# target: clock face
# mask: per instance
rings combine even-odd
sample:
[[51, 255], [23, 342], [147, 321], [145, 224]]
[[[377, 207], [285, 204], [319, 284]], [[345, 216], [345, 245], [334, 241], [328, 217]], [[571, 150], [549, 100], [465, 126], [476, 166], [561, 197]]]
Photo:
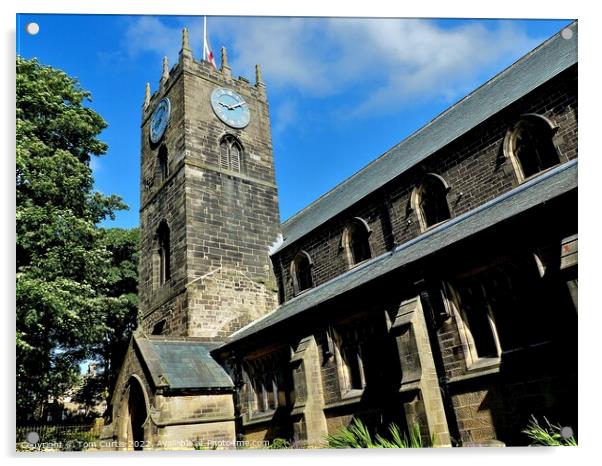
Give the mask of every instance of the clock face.
[[234, 91], [226, 88], [217, 88], [212, 92], [211, 99], [211, 104], [214, 111], [221, 121], [234, 128], [244, 128], [249, 124], [250, 118], [250, 111], [248, 105], [240, 95]]
[[166, 129], [169, 120], [171, 108], [170, 100], [167, 98], [163, 98], [159, 103], [152, 115], [150, 123], [150, 139], [153, 144], [156, 144], [162, 137]]

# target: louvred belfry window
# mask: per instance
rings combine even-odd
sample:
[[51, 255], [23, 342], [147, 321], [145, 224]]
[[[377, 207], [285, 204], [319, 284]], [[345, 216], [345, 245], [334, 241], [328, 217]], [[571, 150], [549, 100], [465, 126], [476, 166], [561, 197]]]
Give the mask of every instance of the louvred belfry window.
[[220, 142], [220, 151], [219, 162], [221, 167], [225, 169], [234, 171], [241, 172], [242, 168], [242, 152], [243, 154], [242, 146], [238, 140], [232, 135], [225, 135]]

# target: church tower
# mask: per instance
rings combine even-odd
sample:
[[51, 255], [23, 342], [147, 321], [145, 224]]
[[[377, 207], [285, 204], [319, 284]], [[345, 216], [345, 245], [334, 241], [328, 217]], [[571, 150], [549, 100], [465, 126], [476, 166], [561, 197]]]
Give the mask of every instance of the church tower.
[[194, 61], [187, 32], [185, 28], [178, 63], [170, 69], [165, 57], [158, 91], [151, 95], [148, 83], [142, 112], [141, 141], [140, 279], [139, 283], [141, 327], [145, 334], [222, 340], [238, 329], [277, 307], [277, 289], [269, 257], [269, 249], [280, 233], [278, 198], [275, 179], [268, 103], [259, 65], [254, 85], [244, 77], [233, 78], [224, 48], [220, 70], [207, 61]]

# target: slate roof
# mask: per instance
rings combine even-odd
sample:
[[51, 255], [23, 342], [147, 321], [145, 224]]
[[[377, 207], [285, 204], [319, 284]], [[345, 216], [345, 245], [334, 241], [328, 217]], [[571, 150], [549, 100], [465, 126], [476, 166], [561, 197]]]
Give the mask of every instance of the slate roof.
[[232, 381], [225, 371], [211, 356], [209, 352], [216, 347], [217, 343], [209, 343], [179, 339], [172, 339], [149, 337], [135, 336], [134, 340], [150, 373], [155, 387], [163, 387], [176, 390], [205, 389], [232, 389], [233, 385]]
[[452, 219], [395, 248], [391, 251], [366, 262], [337, 277], [286, 302], [274, 312], [233, 333], [222, 348], [255, 334], [260, 331], [298, 315], [318, 305], [380, 277], [387, 273], [419, 260], [465, 238], [469, 237], [540, 204], [563, 194], [577, 187], [577, 160], [573, 160], [548, 171], [508, 192], [470, 211]]
[[501, 110], [568, 68], [577, 62], [577, 21], [568, 26], [573, 30], [573, 38], [567, 41], [558, 33], [546, 41], [454, 105], [419, 130], [283, 223], [283, 241], [271, 254], [278, 252], [307, 234], [333, 217], [398, 176]]

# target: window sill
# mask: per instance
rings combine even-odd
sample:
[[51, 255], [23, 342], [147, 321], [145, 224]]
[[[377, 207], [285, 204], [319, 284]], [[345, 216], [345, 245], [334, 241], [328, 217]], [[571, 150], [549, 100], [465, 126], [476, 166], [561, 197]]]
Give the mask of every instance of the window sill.
[[549, 171], [550, 171], [559, 166], [565, 162], [559, 162], [559, 163], [545, 169], [526, 177], [521, 173], [520, 176], [519, 184], [522, 184], [531, 180], [538, 177], [539, 176], [544, 174]]
[[324, 406], [324, 410], [333, 409], [346, 406], [355, 404], [360, 403], [364, 390], [360, 390], [356, 389], [357, 390], [352, 390], [342, 395], [341, 401], [337, 401]]
[[364, 392], [364, 388], [360, 388], [362, 389], [351, 389], [342, 394], [341, 398], [344, 399], [349, 399], [358, 398], [362, 396]]
[[499, 367], [501, 362], [501, 357], [497, 356], [498, 357], [483, 357], [473, 362], [469, 363], [467, 361], [467, 372], [477, 371], [488, 368], [493, 367]]
[[364, 259], [363, 261], [348, 265], [348, 271], [364, 266], [371, 262], [372, 259], [374, 259], [374, 257], [369, 257], [371, 258]]
[[450, 216], [451, 217], [435, 224], [429, 226], [423, 229], [422, 229], [421, 233], [424, 233], [437, 227], [447, 222], [453, 218]]
[[305, 293], [306, 293], [316, 287], [313, 286], [308, 288], [307, 288], [300, 291], [297, 291], [293, 293], [293, 297], [297, 297]]
[[262, 423], [271, 422], [276, 410], [269, 410], [271, 411], [259, 412], [255, 412], [251, 414], [248, 418], [243, 421], [243, 425], [247, 426], [248, 425], [260, 424]]
[[500, 372], [501, 364], [501, 357], [483, 357], [470, 364], [467, 363], [467, 367], [464, 374], [450, 378], [448, 382], [451, 383], [457, 382]]
[[464, 374], [454, 377], [450, 378], [447, 383], [454, 383], [463, 381], [471, 379], [488, 375], [496, 374], [500, 372], [500, 365], [494, 366], [486, 367], [480, 370], [474, 370], [468, 371]]

